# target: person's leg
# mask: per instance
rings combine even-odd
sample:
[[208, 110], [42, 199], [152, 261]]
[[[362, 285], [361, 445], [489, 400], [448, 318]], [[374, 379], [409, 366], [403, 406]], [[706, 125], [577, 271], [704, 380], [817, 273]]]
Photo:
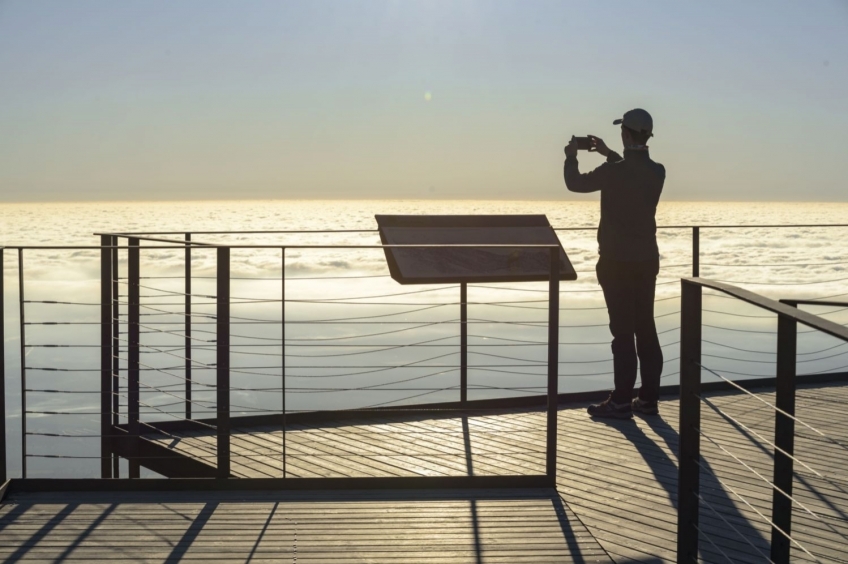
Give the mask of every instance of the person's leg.
[[638, 268], [634, 275], [634, 317], [636, 340], [641, 376], [641, 386], [637, 397], [646, 402], [656, 402], [658, 398], [661, 374], [663, 367], [663, 356], [658, 337], [654, 317], [654, 305], [656, 278], [659, 268], [659, 260], [639, 264]]
[[615, 389], [611, 397], [615, 403], [628, 403], [632, 400], [637, 371], [637, 356], [634, 341], [634, 296], [631, 282], [632, 276], [626, 263], [600, 259], [596, 270], [603, 292], [608, 311], [610, 331], [613, 337], [612, 344]]

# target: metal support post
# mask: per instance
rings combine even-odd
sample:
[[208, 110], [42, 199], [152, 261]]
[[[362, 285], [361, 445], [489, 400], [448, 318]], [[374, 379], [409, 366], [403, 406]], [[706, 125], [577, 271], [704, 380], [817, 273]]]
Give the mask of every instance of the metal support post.
[[467, 402], [468, 374], [468, 341], [467, 318], [467, 283], [462, 282], [460, 288], [460, 326], [461, 330], [460, 337], [460, 400], [463, 404]]
[[101, 239], [101, 270], [100, 337], [100, 356], [101, 386], [100, 419], [101, 445], [101, 478], [112, 478], [112, 450], [111, 445], [112, 425], [112, 338], [112, 284], [113, 270], [112, 263], [111, 236], [103, 235]]
[[128, 419], [128, 431], [131, 443], [131, 456], [129, 460], [129, 478], [140, 478], [139, 454], [140, 428], [139, 420], [140, 386], [140, 259], [139, 239], [129, 238], [128, 243], [128, 359], [127, 413]]
[[[119, 379], [120, 367], [120, 315], [119, 256], [118, 249], [119, 239], [116, 235], [111, 240], [112, 247], [112, 279], [111, 283], [112, 291], [112, 351], [112, 423], [114, 427], [120, 424], [120, 395], [120, 383]], [[112, 464], [112, 478], [119, 478], [120, 472], [120, 457], [113, 451]]]
[[191, 240], [191, 234], [186, 232], [185, 237], [186, 242], [185, 251], [185, 272], [184, 276], [185, 282], [184, 286], [185, 300], [184, 352], [185, 354], [185, 416], [186, 420], [190, 420], [192, 416], [191, 410], [192, 402], [192, 339], [191, 335], [192, 327], [191, 317], [192, 303], [191, 293], [192, 291]]
[[22, 472], [21, 477], [26, 479], [27, 473], [27, 448], [26, 435], [27, 431], [26, 402], [26, 342], [25, 319], [25, 309], [24, 302], [25, 298], [24, 279], [24, 264], [23, 249], [18, 248], [18, 259], [19, 267], [18, 271], [19, 299], [20, 372], [21, 418], [21, 464]]
[[[775, 442], [773, 480], [774, 486], [772, 507], [771, 560], [776, 564], [788, 564], [790, 560], [790, 542], [786, 536], [791, 534], [792, 512], [792, 502], [788, 496], [792, 496], [793, 476], [794, 435], [794, 420], [780, 412], [775, 412]], [[778, 318], [777, 351], [776, 394], [775, 404], [777, 408], [793, 416], [795, 415], [797, 323], [794, 319], [780, 315]]]
[[560, 250], [558, 246], [550, 250], [549, 300], [548, 337], [547, 418], [546, 474], [551, 480], [555, 480], [556, 476], [557, 442], [558, 392], [559, 312], [559, 302]]
[[678, 489], [678, 530], [677, 563], [690, 563], [697, 560], [698, 546], [700, 457], [700, 423], [701, 355], [702, 305], [702, 289], [700, 285], [682, 280], [681, 291], [680, 394], [679, 474]]
[[286, 346], [285, 342], [286, 336], [286, 278], [285, 259], [286, 249], [282, 247], [281, 252], [281, 346], [282, 406], [282, 460], [283, 478], [287, 477], [286, 425], [286, 364]]
[[692, 276], [696, 277], [700, 277], [700, 231], [699, 227], [692, 227]]
[[230, 248], [220, 247], [217, 250], [217, 306], [216, 319], [217, 337], [216, 348], [217, 374], [216, 383], [217, 415], [217, 462], [218, 478], [228, 478], [230, 474], [230, 374], [229, 370], [230, 358]]
[[0, 246], [0, 483], [5, 483], [7, 479], [6, 427], [5, 377], [5, 310], [4, 281], [4, 249]]

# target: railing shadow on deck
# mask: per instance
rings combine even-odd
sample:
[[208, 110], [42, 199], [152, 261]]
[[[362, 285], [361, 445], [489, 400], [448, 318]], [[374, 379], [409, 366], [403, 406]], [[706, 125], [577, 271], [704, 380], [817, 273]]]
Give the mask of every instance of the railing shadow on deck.
[[[644, 432], [634, 420], [607, 420], [599, 419], [595, 422], [616, 430], [632, 444], [654, 476], [655, 482], [665, 490], [667, 498], [676, 511], [678, 507], [678, 465], [676, 459], [679, 447], [679, 433], [660, 416], [647, 416], [640, 418], [656, 435], [662, 438], [665, 448], [658, 444]], [[739, 511], [736, 501], [715, 478], [717, 474], [708, 460], [701, 458], [701, 489], [714, 507], [721, 508], [721, 516], [709, 513], [701, 512], [701, 525], [712, 534], [731, 538], [736, 533], [726, 524], [731, 521], [737, 529], [745, 535], [752, 548], [758, 549], [761, 553], [747, 556], [753, 558], [757, 558], [769, 553], [770, 541], [757, 529], [755, 520]], [[722, 557], [708, 546], [699, 546], [702, 561], [713, 561]], [[633, 503], [641, 503], [640, 499], [634, 499]]]
[[[275, 550], [275, 558], [307, 557], [315, 542], [312, 536], [332, 533], [308, 522], [298, 523], [286, 506], [291, 503], [316, 502], [334, 504], [334, 513], [346, 514], [343, 504], [353, 508], [350, 519], [355, 517], [358, 503], [396, 503], [408, 508], [418, 507], [418, 503], [442, 502], [467, 503], [470, 524], [459, 528], [460, 535], [470, 532], [467, 545], [463, 540], [455, 541], [452, 550], [469, 550], [475, 562], [484, 563], [486, 551], [504, 548], [481, 537], [480, 528], [491, 528], [492, 524], [474, 510], [480, 502], [528, 501], [549, 502], [550, 512], [544, 514], [561, 529], [563, 546], [568, 551], [571, 563], [582, 564], [597, 561], [597, 557], [586, 556], [578, 539], [582, 528], [555, 490], [534, 490], [530, 493], [434, 490], [424, 499], [416, 492], [407, 491], [323, 492], [316, 493], [267, 491], [248, 498], [229, 492], [221, 492], [212, 500], [150, 492], [141, 497], [125, 491], [110, 495], [89, 491], [83, 498], [66, 493], [48, 498], [16, 499], [14, 509], [0, 519], [0, 530], [32, 509], [38, 509], [41, 526], [19, 542], [19, 548], [5, 558], [5, 562], [17, 562], [30, 559], [32, 550], [60, 552], [49, 560], [61, 563], [70, 558], [80, 559], [72, 553], [84, 544], [94, 531], [101, 531], [95, 542], [103, 557], [118, 555], [132, 559], [137, 558], [139, 548], [144, 545], [144, 553], [160, 554], [163, 562], [195, 561], [199, 556], [190, 554], [201, 536], [217, 538], [222, 532], [220, 525], [209, 528], [215, 517], [229, 517], [230, 503], [251, 514], [251, 519], [237, 529], [251, 545], [240, 550], [247, 553], [244, 562], [268, 558], [268, 550]], [[143, 514], [164, 510], [172, 515], [161, 535], [156, 532], [157, 519], [146, 521]], [[103, 503], [108, 499], [108, 503], [98, 509], [99, 514], [89, 521], [74, 515], [83, 504]], [[119, 524], [126, 525], [128, 520], [134, 524], [135, 535], [102, 536], [104, 526], [110, 530]], [[63, 529], [61, 546], [57, 549], [49, 534], [68, 524], [70, 518], [75, 525]], [[386, 519], [381, 515], [375, 522], [374, 516], [364, 518], [363, 523], [380, 524]], [[269, 546], [262, 546], [273, 525], [274, 535]], [[447, 516], [461, 517], [461, 506], [457, 506]], [[354, 553], [363, 547], [355, 542], [347, 550]], [[324, 511], [316, 507], [313, 517], [319, 520]], [[138, 512], [138, 516], [126, 513], [125, 504]], [[211, 555], [207, 546], [201, 554]], [[431, 533], [448, 532], [435, 529]], [[215, 545], [228, 548], [219, 541]], [[307, 545], [298, 547], [299, 540]]]

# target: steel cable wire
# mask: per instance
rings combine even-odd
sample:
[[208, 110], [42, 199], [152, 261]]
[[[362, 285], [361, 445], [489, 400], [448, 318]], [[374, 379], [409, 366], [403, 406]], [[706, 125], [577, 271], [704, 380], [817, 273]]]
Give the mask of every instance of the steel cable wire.
[[[353, 316], [342, 318], [298, 321], [296, 320], [286, 320], [286, 324], [309, 323], [315, 324], [357, 320], [362, 319], [372, 319], [404, 315], [444, 307], [451, 304], [436, 304], [416, 309], [385, 314], [364, 316]], [[188, 314], [176, 311], [173, 312], [152, 307], [148, 304], [138, 304], [143, 308], [152, 310], [160, 315], [175, 315], [192, 318], [213, 319], [217, 319], [217, 316], [212, 314], [200, 314], [196, 313]], [[229, 319], [257, 322], [261, 324], [281, 324], [282, 320], [272, 319], [265, 319], [231, 315]], [[181, 307], [185, 304], [173, 304]], [[214, 325], [216, 323], [200, 323], [203, 324], [210, 324]], [[171, 323], [173, 324], [182, 325], [182, 323]], [[230, 324], [239, 324], [231, 322]]]
[[848, 264], [844, 262], [828, 262], [826, 263], [792, 263], [770, 264], [729, 264], [707, 263], [700, 263], [700, 266], [715, 267], [774, 267], [797, 266], [836, 266]]
[[820, 522], [826, 527], [848, 541], [848, 538], [834, 529], [817, 514], [790, 494], [780, 488], [753, 468], [703, 432], [701, 429], [696, 429], [700, 435], [733, 459], [758, 477], [762, 481], [770, 486], [770, 488], [779, 492], [785, 497], [803, 510], [812, 517]]
[[[145, 388], [156, 390], [166, 395], [173, 397], [190, 404], [195, 405], [197, 400], [189, 400], [185, 398], [157, 388], [149, 385], [139, 380], [137, 385], [147, 387]], [[184, 418], [181, 420], [190, 421], [217, 431], [217, 426], [211, 425], [194, 419], [182, 417]], [[156, 407], [139, 400], [139, 405], [150, 408], [167, 415], [171, 416], [175, 416], [175, 414], [159, 410]], [[123, 380], [129, 385], [129, 379], [119, 374], [113, 374], [113, 376]], [[119, 392], [114, 392], [120, 397], [122, 397], [129, 402], [129, 396], [126, 394], [122, 394]]]
[[706, 312], [737, 317], [751, 318], [762, 319], [773, 319], [775, 316], [772, 314], [758, 315], [746, 314], [742, 314], [709, 309], [710, 308], [703, 308], [702, 311]]
[[65, 305], [88, 306], [100, 306], [100, 303], [74, 302], [63, 301], [45, 300], [23, 300], [22, 303], [27, 304], [42, 304]]
[[[400, 368], [454, 368], [451, 366], [419, 365], [422, 363], [458, 354], [456, 351], [400, 365], [369, 367], [368, 371], [331, 375], [299, 375], [287, 374], [287, 377], [296, 378], [329, 378], [355, 376], [365, 374], [370, 374]], [[151, 371], [156, 371], [184, 381], [190, 381], [198, 385], [208, 385], [195, 381], [189, 380], [183, 376], [171, 373], [166, 369], [158, 368], [139, 362], [139, 365]], [[269, 374], [250, 371], [251, 370], [229, 367], [231, 373], [243, 374], [282, 378], [282, 374]], [[337, 366], [288, 366], [288, 368], [327, 369], [341, 368]], [[256, 367], [255, 369], [279, 370], [282, 366], [269, 366], [267, 367]], [[218, 370], [216, 366], [205, 365], [194, 369]], [[119, 357], [112, 357], [121, 360], [127, 360]], [[180, 367], [170, 369], [181, 369]], [[250, 389], [239, 389], [246, 391]], [[369, 368], [376, 368], [374, 371]]]
[[[459, 323], [459, 320], [449, 320], [422, 323], [420, 322], [415, 322], [417, 325], [400, 329], [362, 335], [353, 335], [338, 337], [316, 338], [291, 338], [286, 341], [286, 344], [290, 344], [296, 341], [317, 342], [323, 342], [345, 340], [356, 339], [393, 334], [439, 325]], [[241, 338], [259, 340], [274, 340], [276, 339], [263, 337], [259, 338], [236, 334], [231, 334], [231, 338]], [[199, 330], [194, 330], [201, 333], [216, 334], [213, 331]]]
[[719, 415], [725, 418], [741, 428], [757, 437], [757, 438], [778, 451], [795, 462], [796, 462], [820, 478], [832, 484], [830, 485], [835, 485], [831, 478], [822, 474], [792, 454], [789, 453], [744, 424], [714, 404], [709, 399], [696, 394], [697, 397]]
[[[368, 354], [372, 354], [405, 348], [411, 348], [425, 346], [432, 343], [449, 339], [455, 339], [459, 336], [452, 335], [428, 340], [415, 343], [391, 345], [373, 350], [354, 352], [312, 355], [281, 353], [266, 353], [231, 351], [231, 354], [236, 354], [260, 356], [267, 356], [293, 358], [322, 358], [339, 357], [356, 356]], [[374, 347], [374, 345], [349, 345], [353, 347]], [[454, 344], [446, 345], [435, 345], [440, 347], [451, 346], [457, 346]], [[343, 345], [316, 345], [319, 346], [345, 346]], [[297, 345], [288, 345], [291, 346], [299, 346]]]
[[[361, 319], [372, 319], [406, 315], [439, 308], [447, 306], [440, 304], [429, 306], [399, 312], [395, 312], [384, 314], [364, 316], [354, 316], [342, 318], [321, 319], [313, 320], [307, 320], [312, 323], [324, 323], [336, 321], [347, 321]], [[232, 319], [248, 321], [266, 321], [268, 320], [257, 318], [252, 318], [241, 316], [231, 316], [229, 317]], [[289, 323], [292, 322], [288, 320], [285, 322]]]
[[698, 362], [695, 362], [696, 365], [712, 374], [748, 395], [756, 399], [765, 405], [787, 417], [788, 417], [824, 438], [829, 439], [831, 438], [829, 437], [817, 429], [811, 426], [805, 422], [770, 403], [753, 393], [709, 368], [704, 366]]
[[[349, 300], [360, 300], [399, 296], [417, 294], [434, 292], [459, 288], [455, 285], [450, 285], [436, 288], [429, 288], [421, 290], [414, 290], [403, 292], [369, 296], [359, 296], [335, 298], [328, 298], [309, 300], [310, 303], [335, 302]], [[174, 291], [138, 284], [139, 287], [171, 295], [175, 295], [213, 299], [217, 299], [217, 295], [189, 294], [182, 292]], [[233, 301], [249, 303], [259, 300], [264, 301], [267, 299], [261, 298], [249, 298], [245, 297], [231, 296], [229, 300]], [[278, 302], [282, 300], [274, 299]], [[294, 300], [284, 300], [287, 301], [296, 301]]]
[[[768, 361], [764, 360], [743, 359], [731, 357], [727, 357], [702, 353], [702, 356], [734, 361], [767, 364], [775, 364], [776, 361], [772, 360]], [[848, 354], [848, 350], [843, 352], [818, 358], [796, 360], [796, 364], [815, 362], [819, 362], [825, 360], [842, 356]]]
[[[701, 537], [705, 538], [730, 564], [735, 564], [735, 561], [728, 556], [712, 539], [712, 538], [703, 531], [701, 529], [698, 525], [693, 522], [691, 525], [697, 530]], [[697, 558], [693, 558], [693, 563], [698, 564]]]
[[[750, 353], [774, 355], [776, 351], [765, 351], [741, 348], [705, 339], [702, 341], [708, 343], [722, 347]], [[835, 345], [822, 349], [801, 353], [797, 353], [797, 356], [807, 356], [824, 352], [847, 345], [848, 345], [848, 342], [841, 342]], [[801, 363], [806, 361], [797, 361]]]
[[[407, 397], [378, 403], [369, 405], [361, 409], [365, 410], [379, 407], [388, 405], [402, 401], [404, 401], [421, 397], [435, 393], [435, 391], [430, 391], [412, 395]], [[457, 387], [449, 388], [454, 390], [458, 389], [458, 385]]]

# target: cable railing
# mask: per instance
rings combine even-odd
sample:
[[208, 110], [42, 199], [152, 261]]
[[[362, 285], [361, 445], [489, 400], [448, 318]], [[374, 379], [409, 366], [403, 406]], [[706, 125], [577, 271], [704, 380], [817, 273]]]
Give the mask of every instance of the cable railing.
[[[144, 234], [106, 234], [100, 246], [77, 249], [99, 252], [101, 268], [108, 263], [109, 276], [101, 276], [101, 300], [25, 292], [23, 256], [49, 247], [6, 248], [19, 254], [21, 357], [22, 471], [28, 477], [26, 460], [101, 461], [100, 476], [139, 478], [146, 469], [177, 477], [174, 449], [152, 448], [189, 442], [192, 431], [215, 439], [192, 447], [193, 476], [223, 476], [216, 441], [230, 441], [229, 470], [249, 468], [249, 476], [298, 477], [367, 469], [383, 458], [395, 469], [405, 455], [399, 450], [362, 455], [371, 442], [340, 448], [289, 443], [308, 422], [418, 414], [430, 416], [495, 415], [507, 405], [543, 405], [551, 373], [548, 349], [556, 341], [556, 389], [581, 390], [613, 375], [601, 289], [587, 284], [559, 288], [555, 341], [549, 340], [550, 289], [531, 284], [458, 284], [398, 289], [388, 274], [309, 275], [287, 268], [287, 256], [312, 250], [383, 251], [380, 245], [308, 245], [212, 243], [197, 240], [201, 233], [149, 237]], [[744, 368], [733, 368], [733, 379], [762, 378], [774, 373], [774, 350], [758, 346], [775, 333], [756, 319], [719, 299], [704, 310], [709, 317], [705, 356], [713, 366], [740, 361]], [[658, 283], [656, 320], [665, 358], [664, 383], [677, 378], [679, 294], [673, 290], [681, 272], [702, 267], [698, 251], [691, 263], [664, 264]], [[196, 271], [197, 256], [213, 265], [223, 247], [232, 253], [262, 251], [266, 263], [256, 274], [230, 269], [227, 307], [229, 345], [220, 337], [221, 277], [215, 268]], [[848, 369], [842, 350], [818, 345], [799, 355], [811, 366], [838, 374]], [[40, 438], [100, 439], [108, 458], [47, 445]], [[503, 475], [495, 462], [513, 447], [495, 432], [480, 428], [474, 433], [495, 444], [480, 464]], [[453, 471], [456, 464], [434, 442], [423, 460], [434, 467], [420, 472]], [[108, 419], [107, 427], [71, 425], [57, 432], [60, 422], [87, 419]], [[165, 254], [182, 258], [181, 272], [155, 267]], [[541, 459], [540, 474], [546, 474], [545, 450], [527, 448], [526, 454]], [[229, 406], [230, 430], [219, 424], [219, 406]], [[51, 338], [53, 328], [79, 336], [79, 340]], [[80, 378], [97, 374], [108, 393]], [[63, 308], [92, 314], [50, 316]], [[455, 428], [444, 432], [464, 441], [468, 433]], [[276, 429], [272, 443], [259, 426]], [[831, 305], [826, 313], [838, 317], [844, 309]], [[227, 365], [217, 357], [222, 348], [229, 350]], [[79, 351], [73, 363], [61, 351]], [[709, 267], [736, 266], [710, 259]], [[97, 396], [101, 406], [79, 400]], [[39, 342], [27, 341], [26, 332], [39, 336]], [[328, 462], [335, 454], [340, 462], [335, 468]], [[58, 422], [35, 428], [50, 417]], [[100, 364], [91, 352], [101, 348]], [[108, 356], [103, 351], [108, 325]], [[56, 356], [31, 354], [43, 350]], [[425, 432], [420, 444], [430, 444]], [[229, 380], [216, 380], [225, 371]]]
[[[217, 263], [213, 289], [191, 289], [191, 274], [182, 293], [142, 279], [142, 255], [174, 247], [143, 246], [133, 237], [122, 247], [112, 236], [102, 236], [101, 255], [100, 303], [79, 301], [72, 305], [99, 308], [100, 320], [34, 321], [25, 315], [25, 303], [59, 306], [58, 300], [26, 300], [20, 275], [22, 348], [72, 348], [72, 344], [26, 342], [26, 327], [61, 323], [68, 327], [99, 327], [100, 367], [42, 366], [27, 361], [25, 351], [21, 354], [22, 474], [27, 477], [26, 460], [100, 460], [101, 478], [120, 477], [119, 457], [128, 461], [127, 478], [140, 478], [142, 467], [167, 475], [226, 478], [240, 475], [234, 464], [253, 477], [283, 478], [327, 475], [323, 459], [332, 458], [336, 469], [360, 469], [365, 464], [405, 471], [399, 461], [408, 462], [409, 454], [390, 449], [377, 452], [322, 452], [313, 445], [287, 448], [299, 416], [321, 414], [322, 395], [364, 392], [375, 398], [363, 405], [328, 411], [333, 416], [361, 417], [378, 411], [383, 416], [420, 413], [480, 416], [501, 411], [503, 406], [467, 405], [468, 389], [548, 396], [547, 448], [523, 450], [526, 455], [539, 456], [541, 464], [514, 475], [492, 463], [503, 457], [504, 450], [476, 455], [477, 464], [492, 471], [466, 472], [469, 478], [497, 478], [503, 483], [552, 484], [555, 465], [559, 278], [549, 281], [548, 301], [547, 319], [522, 319], [547, 336], [531, 343], [509, 343], [548, 349], [546, 361], [512, 355], [499, 355], [457, 347], [459, 339], [486, 339], [485, 330], [468, 332], [468, 327], [485, 327], [513, 321], [493, 319], [463, 319], [448, 316], [434, 322], [411, 319], [418, 310], [465, 305], [454, 299], [425, 304], [402, 301], [456, 289], [452, 286], [387, 292], [347, 292], [341, 297], [294, 299], [286, 295], [285, 254], [290, 247], [271, 245], [213, 246]], [[233, 293], [229, 258], [234, 249], [260, 249], [277, 253], [282, 275], [276, 279], [279, 297]], [[100, 415], [100, 433], [34, 432], [26, 427], [26, 417]], [[66, 393], [100, 395], [100, 409], [27, 409], [26, 395]], [[63, 390], [55, 386], [27, 385], [33, 373], [51, 372], [90, 373], [100, 370], [100, 389]], [[29, 450], [27, 440], [39, 437], [88, 438], [101, 437], [100, 455]], [[176, 457], [156, 444], [154, 439], [187, 440], [179, 434], [191, 429], [203, 431], [215, 440], [199, 446], [189, 455], [194, 467], [175, 469]], [[298, 320], [298, 308], [363, 306], [388, 309], [388, 313]], [[533, 380], [519, 385], [469, 384], [468, 372], [495, 370], [527, 376]], [[455, 475], [457, 452], [440, 452], [435, 443], [414, 464]], [[461, 395], [456, 405], [418, 405], [416, 399], [445, 392]], [[496, 249], [533, 248], [560, 250], [556, 245], [453, 245], [459, 247]], [[318, 408], [286, 404], [297, 395], [317, 395]], [[251, 427], [260, 423], [274, 427], [281, 442], [269, 445], [269, 431], [255, 432]], [[509, 432], [475, 429], [474, 439], [509, 436]], [[400, 247], [431, 248], [435, 245], [369, 245], [370, 250]], [[420, 336], [427, 326], [449, 331], [450, 335]], [[438, 432], [467, 440], [468, 430], [458, 429]], [[408, 319], [387, 330], [373, 330], [397, 318]], [[321, 332], [340, 324], [357, 324], [350, 330]], [[559, 254], [552, 253], [551, 272], [559, 273]], [[425, 351], [410, 359], [396, 355], [397, 351]], [[280, 406], [261, 402], [273, 394], [282, 400]], [[126, 255], [126, 272], [119, 272], [119, 254]], [[302, 323], [305, 331], [286, 331], [286, 327]], [[460, 382], [433, 379], [460, 375]], [[378, 433], [371, 431], [359, 433], [358, 440]], [[394, 408], [395, 404], [416, 401], [416, 405]], [[298, 249], [327, 248], [302, 244]], [[482, 348], [504, 345], [480, 342]], [[399, 342], [398, 334], [411, 336]]]
[[[826, 471], [819, 471], [823, 459], [803, 460], [795, 452], [796, 428], [802, 428], [831, 447], [844, 448], [838, 441], [796, 414], [797, 368], [803, 361], [798, 355], [798, 324], [838, 339], [841, 343], [813, 352], [818, 354], [839, 348], [848, 342], [848, 327], [799, 309], [798, 305], [848, 307], [848, 302], [821, 300], [786, 300], [782, 303], [726, 283], [702, 278], [690, 278], [681, 280], [680, 389], [680, 429], [678, 497], [678, 562], [698, 562], [700, 550], [714, 549], [727, 561], [735, 562], [720, 546], [729, 542], [748, 543], [763, 560], [781, 564], [796, 560], [827, 561], [827, 557], [792, 531], [793, 513], [800, 513], [828, 535], [848, 542], [845, 528], [836, 526], [822, 512], [820, 500], [793, 489], [801, 471], [845, 493], [845, 478], [828, 476]], [[776, 374], [774, 398], [751, 392], [748, 387], [728, 377], [732, 372], [711, 367], [707, 358], [718, 358], [702, 353], [703, 333], [703, 289], [715, 291], [777, 316], [776, 359], [771, 366]], [[704, 480], [713, 482], [752, 513], [752, 520], [770, 529], [769, 555], [750, 539], [758, 537], [749, 531], [750, 524], [741, 518], [735, 525], [726, 520], [727, 509], [717, 508], [701, 486]], [[706, 372], [756, 406], [736, 415], [703, 393], [702, 376]], [[731, 540], [721, 539], [703, 525], [702, 506], [721, 519], [734, 534]], [[703, 404], [733, 429], [729, 433], [702, 417]], [[732, 436], [740, 433], [752, 439], [762, 452], [752, 452]], [[757, 408], [767, 413], [747, 424], [742, 419]], [[769, 508], [764, 507], [757, 489], [771, 491]], [[771, 436], [762, 426], [772, 420], [774, 427]], [[710, 457], [705, 456], [701, 441], [709, 447]], [[761, 460], [758, 454], [767, 454], [771, 460]], [[830, 358], [843, 355], [835, 352]], [[746, 361], [735, 357], [734, 362]]]

